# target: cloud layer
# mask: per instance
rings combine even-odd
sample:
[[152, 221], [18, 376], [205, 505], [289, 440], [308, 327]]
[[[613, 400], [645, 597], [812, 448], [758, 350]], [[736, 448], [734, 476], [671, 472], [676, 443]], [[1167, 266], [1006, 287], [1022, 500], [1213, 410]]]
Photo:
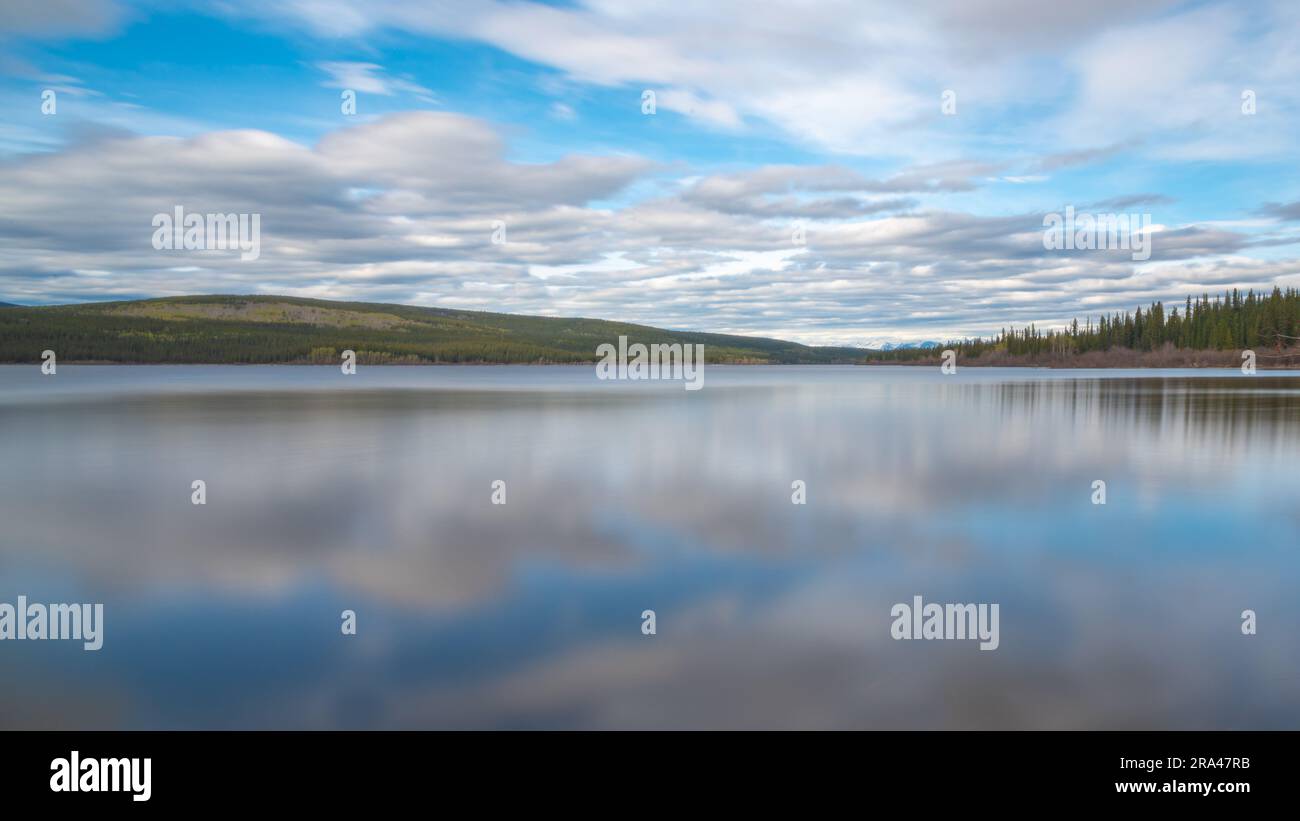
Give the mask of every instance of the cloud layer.
[[[212, 292], [277, 293], [557, 315], [578, 315], [841, 344], [965, 336], [1032, 321], [1044, 326], [1194, 292], [1297, 283], [1295, 188], [1269, 166], [1294, 155], [1298, 62], [1287, 35], [1300, 34], [1300, 15], [1285, 4], [1262, 3], [1249, 20], [1226, 4], [1112, 3], [1049, 11], [1021, 0], [933, 3], [919, 9], [872, 3], [716, 4], [668, 10], [649, 2], [430, 4], [337, 1], [222, 5], [224, 21], [337, 50], [338, 57], [300, 61], [311, 87], [353, 91], [415, 109], [314, 120], [311, 140], [263, 128], [206, 128], [144, 105], [133, 128], [126, 103], [69, 76], [58, 87], [96, 96], [56, 136], [44, 120], [22, 133], [39, 151], [0, 158], [0, 299], [32, 303]], [[507, 99], [486, 106], [506, 120], [437, 109], [447, 89], [415, 72], [385, 66], [384, 43], [398, 36], [471, 42], [526, 61], [569, 150], [525, 152], [531, 125], [509, 121]], [[1117, 251], [1049, 252], [1042, 245], [1043, 217], [1067, 207], [1151, 214], [1153, 254], [1143, 262]], [[152, 218], [180, 206], [188, 212], [261, 214], [262, 250], [256, 262], [222, 251], [160, 252], [151, 248]], [[54, 37], [120, 37], [141, 14], [97, 1], [72, 23], [42, 12], [9, 10], [11, 35], [28, 46]], [[642, 89], [654, 89], [659, 110], [673, 141], [650, 151], [638, 136], [650, 118], [636, 115]], [[587, 93], [620, 94], [634, 119], [597, 126]], [[1225, 210], [1217, 195], [1230, 187], [1242, 205]], [[748, 160], [749, 146], [787, 146]], [[25, 64], [10, 76], [53, 77]], [[944, 115], [941, 94], [951, 89], [956, 113]], [[1247, 89], [1257, 111], [1243, 114]]]

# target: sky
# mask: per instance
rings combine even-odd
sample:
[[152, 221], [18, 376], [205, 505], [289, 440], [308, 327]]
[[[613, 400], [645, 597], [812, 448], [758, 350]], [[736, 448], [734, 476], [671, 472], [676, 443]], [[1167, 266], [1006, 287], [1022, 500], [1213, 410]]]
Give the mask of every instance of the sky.
[[[1033, 323], [1043, 328], [1202, 292], [1300, 286], [1300, 3], [987, 0], [666, 3], [661, 0], [402, 2], [386, 0], [142, 0], [0, 0], [0, 301], [31, 305], [213, 293], [287, 295], [630, 321], [670, 328], [772, 336], [813, 344], [861, 345], [968, 337]], [[254, 260], [224, 248], [155, 249], [155, 215], [185, 212], [259, 215], [261, 249]], [[1045, 218], [1076, 212], [1131, 216], [1149, 242], [1149, 259], [1121, 249], [1047, 249]]]

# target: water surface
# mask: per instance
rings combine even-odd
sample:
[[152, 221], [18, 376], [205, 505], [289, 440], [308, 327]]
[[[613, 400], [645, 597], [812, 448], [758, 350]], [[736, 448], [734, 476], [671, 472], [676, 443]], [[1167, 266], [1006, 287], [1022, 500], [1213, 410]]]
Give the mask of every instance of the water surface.
[[[47, 377], [35, 366], [0, 366], [0, 598], [105, 603], [104, 649], [87, 653], [75, 642], [0, 641], [0, 727], [207, 728], [1300, 728], [1300, 473], [1300, 374], [963, 368], [950, 377], [928, 367], [707, 367], [700, 392], [672, 383], [599, 382], [589, 367], [363, 367], [352, 377], [327, 367], [64, 367]], [[889, 608], [917, 594], [929, 601], [1000, 603], [1000, 648], [982, 653], [972, 641], [892, 641]], [[341, 635], [340, 611], [357, 612], [358, 635]], [[1241, 635], [1242, 610], [1258, 612], [1258, 635]], [[641, 612], [656, 610], [657, 635], [641, 635]], [[207, 482], [207, 505], [191, 505], [193, 480]], [[807, 483], [807, 505], [791, 504], [792, 481]], [[1107, 482], [1107, 505], [1091, 503], [1096, 479]], [[506, 505], [491, 504], [493, 481], [506, 482]]]

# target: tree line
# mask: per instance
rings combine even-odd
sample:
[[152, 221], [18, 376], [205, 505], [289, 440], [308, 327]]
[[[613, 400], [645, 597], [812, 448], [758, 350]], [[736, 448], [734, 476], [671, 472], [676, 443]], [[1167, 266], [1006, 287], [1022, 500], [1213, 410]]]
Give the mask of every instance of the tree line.
[[[1042, 330], [1031, 324], [1022, 328], [1006, 327], [993, 337], [950, 341], [945, 347], [957, 350], [959, 355], [975, 358], [995, 352], [1015, 357], [1070, 356], [1117, 349], [1146, 352], [1168, 348], [1205, 351], [1270, 350], [1279, 354], [1300, 339], [1300, 289], [1275, 287], [1269, 295], [1236, 289], [1212, 297], [1208, 292], [1167, 309], [1163, 302], [1155, 301], [1145, 308], [1087, 318], [1081, 323], [1076, 317], [1067, 328]], [[870, 358], [878, 360], [902, 360], [934, 357], [934, 351], [910, 350], [883, 352]]]

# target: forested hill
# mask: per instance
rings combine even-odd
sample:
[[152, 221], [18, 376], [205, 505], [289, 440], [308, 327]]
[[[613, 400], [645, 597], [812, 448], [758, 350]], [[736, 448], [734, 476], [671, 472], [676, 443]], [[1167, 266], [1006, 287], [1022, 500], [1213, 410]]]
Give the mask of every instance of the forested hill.
[[[1034, 326], [1005, 329], [995, 337], [948, 342], [960, 360], [972, 365], [1016, 364], [1073, 367], [1224, 367], [1240, 364], [1243, 351], [1255, 351], [1263, 367], [1300, 368], [1300, 289], [1274, 287], [1270, 293], [1234, 290], [1212, 297], [1208, 293], [1168, 307], [1156, 301], [1146, 309], [1075, 320], [1068, 328], [1044, 331]], [[936, 351], [899, 350], [867, 353], [869, 360], [926, 363], [936, 358]]]
[[342, 350], [355, 350], [361, 363], [573, 363], [594, 361], [600, 343], [616, 344], [621, 334], [631, 343], [704, 344], [707, 362], [800, 363], [846, 363], [861, 360], [862, 349], [813, 347], [767, 338], [664, 330], [603, 320], [528, 316], [374, 303], [341, 302], [274, 296], [197, 296], [42, 307], [9, 307], [0, 313], [0, 362], [37, 362], [43, 350], [54, 350], [62, 362], [183, 363], [338, 363]]
[[[541, 317], [372, 303], [341, 302], [274, 296], [196, 296], [41, 307], [0, 305], [0, 362], [38, 362], [42, 351], [54, 350], [62, 362], [162, 363], [339, 363], [342, 350], [355, 350], [361, 363], [427, 364], [442, 363], [575, 363], [595, 361], [597, 347], [627, 335], [629, 343], [704, 344], [706, 362], [781, 364], [871, 363], [932, 364], [938, 361], [939, 349], [901, 348], [889, 351], [842, 347], [814, 347], [768, 338], [674, 331], [595, 319]], [[966, 365], [1036, 365], [1054, 367], [1236, 367], [1243, 349], [1257, 350], [1260, 367], [1300, 367], [1300, 290], [1274, 288], [1271, 293], [1233, 291], [1218, 297], [1202, 296], [1168, 308], [1157, 301], [1145, 310], [1083, 319], [1062, 330], [1008, 329], [994, 337], [946, 342]]]

